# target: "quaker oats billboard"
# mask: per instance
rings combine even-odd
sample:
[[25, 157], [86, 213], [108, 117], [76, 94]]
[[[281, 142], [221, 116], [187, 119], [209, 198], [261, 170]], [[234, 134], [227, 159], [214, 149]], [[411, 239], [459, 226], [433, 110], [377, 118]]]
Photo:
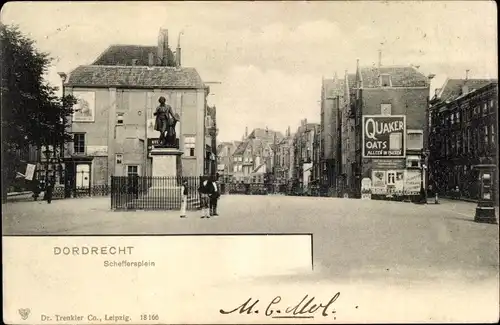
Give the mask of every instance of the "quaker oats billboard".
[[404, 115], [364, 115], [363, 120], [362, 145], [362, 153], [364, 158], [401, 158], [405, 157], [406, 137], [406, 121]]

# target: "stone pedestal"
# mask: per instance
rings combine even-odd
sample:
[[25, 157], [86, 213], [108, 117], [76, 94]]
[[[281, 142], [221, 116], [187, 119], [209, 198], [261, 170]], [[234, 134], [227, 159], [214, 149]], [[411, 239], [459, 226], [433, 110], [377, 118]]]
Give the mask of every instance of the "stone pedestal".
[[177, 182], [177, 161], [179, 156], [182, 155], [182, 151], [172, 148], [154, 148], [151, 150], [152, 164], [152, 172], [153, 180], [148, 194], [160, 197], [178, 196], [181, 190], [181, 186]]

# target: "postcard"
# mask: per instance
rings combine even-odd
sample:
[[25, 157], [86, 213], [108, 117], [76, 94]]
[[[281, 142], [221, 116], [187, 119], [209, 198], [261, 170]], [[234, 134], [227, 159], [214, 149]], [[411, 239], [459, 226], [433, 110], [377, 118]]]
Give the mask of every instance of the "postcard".
[[493, 1], [397, 1], [320, 1], [54, 2], [6, 2], [0, 16], [2, 91], [2, 223], [3, 321], [8, 324], [286, 324], [499, 322], [500, 308], [498, 198], [498, 93], [497, 8]]

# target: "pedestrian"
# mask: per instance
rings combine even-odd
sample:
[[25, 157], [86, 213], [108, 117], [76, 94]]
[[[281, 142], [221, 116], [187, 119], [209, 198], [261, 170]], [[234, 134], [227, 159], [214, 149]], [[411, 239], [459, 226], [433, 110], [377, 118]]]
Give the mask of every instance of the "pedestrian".
[[187, 184], [187, 180], [183, 180], [181, 189], [182, 191], [182, 198], [180, 216], [181, 218], [185, 218], [186, 217], [187, 199], [188, 191]]
[[209, 197], [212, 191], [213, 191], [213, 187], [209, 179], [206, 179], [201, 182], [199, 189], [200, 201], [201, 206], [202, 214], [201, 218], [210, 218], [209, 211]]
[[217, 204], [218, 200], [220, 197], [220, 187], [218, 181], [219, 176], [220, 175], [216, 174], [215, 178], [212, 178], [211, 181], [213, 187], [213, 191], [210, 195], [210, 215], [213, 216], [218, 216], [217, 211]]
[[55, 179], [51, 178], [47, 181], [46, 188], [46, 190], [45, 191], [47, 203], [50, 204], [52, 200], [53, 193], [54, 187], [54, 180]]

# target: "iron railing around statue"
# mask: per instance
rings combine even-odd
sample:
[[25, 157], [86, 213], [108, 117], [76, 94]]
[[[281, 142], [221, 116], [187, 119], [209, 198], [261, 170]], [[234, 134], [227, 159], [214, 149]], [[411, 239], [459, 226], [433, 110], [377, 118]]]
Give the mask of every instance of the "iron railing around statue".
[[182, 181], [187, 181], [187, 210], [193, 210], [199, 209], [200, 203], [198, 190], [200, 183], [200, 177], [143, 177], [139, 176], [123, 177], [117, 177], [115, 176], [111, 178], [111, 209], [116, 210], [180, 210], [182, 201]]

